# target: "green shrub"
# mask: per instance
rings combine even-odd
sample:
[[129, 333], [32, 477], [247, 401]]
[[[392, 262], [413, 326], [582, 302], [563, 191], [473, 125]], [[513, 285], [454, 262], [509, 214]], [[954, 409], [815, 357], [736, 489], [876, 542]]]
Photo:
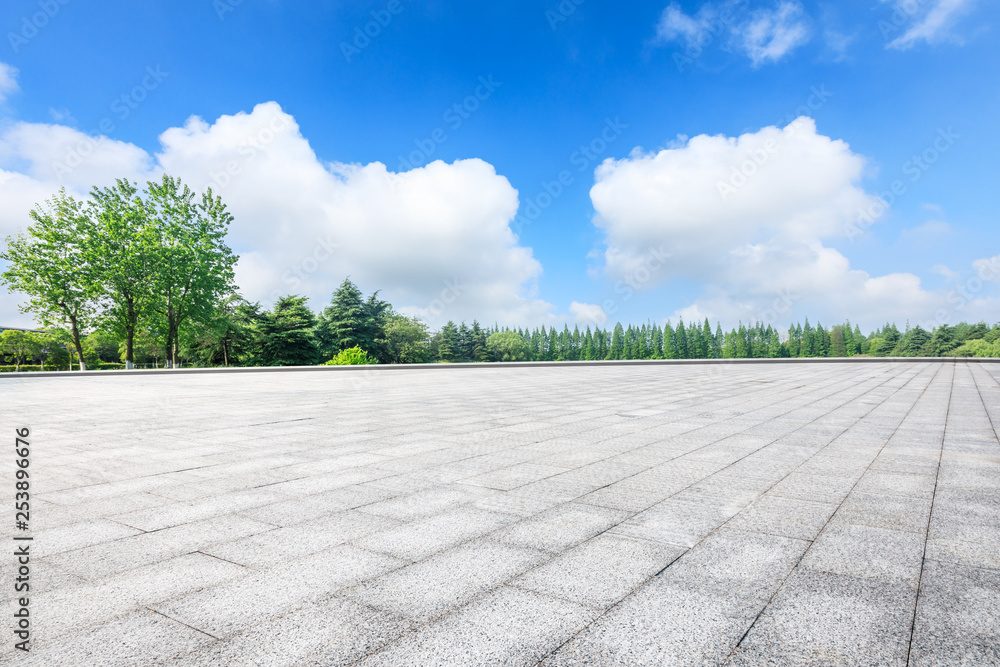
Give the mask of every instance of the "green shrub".
[[364, 365], [375, 364], [378, 362], [365, 351], [358, 346], [342, 350], [329, 361], [323, 365]]

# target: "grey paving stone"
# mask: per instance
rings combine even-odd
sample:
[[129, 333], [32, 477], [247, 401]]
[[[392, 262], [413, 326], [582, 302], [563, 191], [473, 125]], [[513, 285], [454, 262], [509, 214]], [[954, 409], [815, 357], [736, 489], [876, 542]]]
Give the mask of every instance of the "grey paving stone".
[[629, 513], [617, 510], [569, 502], [522, 520], [492, 534], [492, 539], [511, 545], [551, 552], [559, 552], [602, 532], [629, 517]]
[[360, 547], [414, 561], [422, 559], [432, 554], [497, 529], [517, 520], [518, 516], [466, 507], [459, 508], [421, 520], [408, 523], [352, 541]]
[[[722, 663], [750, 627], [735, 659], [741, 664], [898, 663], [913, 620], [923, 541], [928, 538], [912, 660], [976, 664], [994, 663], [994, 573], [1000, 570], [1000, 448], [992, 424], [1000, 422], [1000, 363], [797, 363], [451, 368], [334, 372], [3, 377], [4, 409], [38, 423], [32, 466], [33, 590], [38, 646], [59, 646], [60, 658], [39, 664], [114, 664], [116, 634], [154, 635], [146, 644], [121, 642], [128, 664], [340, 664], [367, 659], [396, 664], [450, 663], [645, 664]], [[184, 616], [163, 625], [144, 616], [162, 606]], [[648, 577], [655, 565], [695, 545], [659, 575]], [[553, 521], [567, 505], [585, 513], [576, 521]], [[13, 559], [0, 559], [0, 580], [11, 580]], [[422, 627], [392, 609], [434, 622]], [[501, 593], [521, 602], [496, 606]]]
[[721, 526], [738, 513], [739, 509], [733, 510], [708, 504], [673, 499], [669, 499], [638, 514], [614, 527], [612, 532], [644, 539], [653, 540], [689, 548]]
[[630, 593], [685, 552], [684, 548], [605, 532], [590, 539], [513, 580], [512, 585], [598, 608], [607, 608]]
[[51, 556], [46, 560], [83, 578], [96, 581], [109, 576], [194, 552], [218, 542], [222, 542], [272, 530], [272, 525], [233, 515], [224, 515], [161, 530], [134, 535], [110, 542]]
[[987, 665], [1000, 664], [1000, 571], [932, 561], [927, 561], [922, 577], [909, 664], [917, 666]]
[[139, 534], [141, 530], [112, 521], [102, 519], [83, 521], [35, 533], [32, 550], [38, 557], [42, 557], [85, 547], [101, 543], [108, 543], [121, 538]]
[[189, 554], [130, 571], [102, 581], [48, 591], [33, 596], [31, 603], [37, 610], [46, 610], [36, 618], [35, 636], [54, 638], [92, 626], [107, 623], [116, 618], [166, 599], [237, 577], [246, 576], [246, 568], [201, 554]]
[[472, 665], [518, 666], [534, 664], [587, 624], [598, 613], [590, 608], [527, 591], [504, 587], [466, 606], [437, 622], [405, 636], [382, 651], [357, 663], [365, 667], [380, 665], [393, 666], [405, 664], [433, 666]]
[[149, 610], [141, 609], [103, 625], [92, 627], [80, 633], [51, 640], [37, 633], [28, 659], [16, 660], [16, 664], [50, 667], [74, 667], [82, 665], [123, 666], [175, 660], [192, 650], [214, 643], [213, 638]]
[[613, 664], [618, 665], [691, 665], [718, 664], [724, 661], [798, 560], [808, 543], [784, 538], [729, 531], [715, 536], [680, 558], [666, 570], [600, 618], [547, 659], [545, 665]]
[[834, 525], [830, 524], [819, 536], [802, 560], [801, 568], [906, 586], [916, 589], [919, 579], [925, 539], [923, 534], [852, 524]]
[[829, 503], [822, 503], [768, 494], [761, 497], [730, 520], [726, 525], [731, 528], [752, 532], [756, 532], [808, 540], [813, 540], [819, 533], [837, 510], [837, 505]]
[[318, 666], [347, 665], [383, 647], [414, 627], [413, 622], [385, 612], [377, 611], [343, 598], [332, 596], [297, 608], [278, 618], [255, 625], [222, 641], [216, 641], [179, 658], [175, 664], [188, 666], [251, 665], [261, 667], [288, 667], [304, 665]]
[[931, 503], [929, 499], [920, 499], [909, 497], [864, 493], [856, 490], [850, 494], [841, 505], [831, 523], [835, 525], [858, 525], [914, 532], [923, 535], [927, 532]]
[[728, 664], [740, 667], [767, 665], [906, 665], [915, 591], [906, 586], [893, 585], [834, 574], [798, 570], [791, 576], [741, 642]]
[[333, 548], [351, 540], [397, 526], [399, 521], [356, 511], [346, 511], [325, 516], [318, 519], [257, 533], [248, 537], [232, 541], [218, 543], [200, 549], [203, 553], [255, 569], [259, 569]]
[[464, 544], [346, 591], [341, 594], [374, 608], [385, 610], [412, 619], [426, 622], [462, 605], [479, 595], [501, 585], [534, 565], [546, 560], [549, 556], [538, 551], [508, 546], [489, 540], [481, 539]]
[[286, 562], [267, 570], [151, 605], [152, 609], [219, 639], [282, 615], [294, 608], [330, 594], [339, 589], [379, 575], [402, 565], [402, 561], [383, 554], [377, 554], [346, 545], [306, 557]]

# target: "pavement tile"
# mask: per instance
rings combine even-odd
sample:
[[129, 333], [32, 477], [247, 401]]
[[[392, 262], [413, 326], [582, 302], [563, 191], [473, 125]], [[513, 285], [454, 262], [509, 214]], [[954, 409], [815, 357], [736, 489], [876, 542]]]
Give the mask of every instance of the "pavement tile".
[[408, 665], [437, 666], [470, 665], [514, 667], [533, 665], [590, 622], [597, 612], [590, 608], [520, 589], [504, 587], [468, 605], [436, 622], [402, 638], [385, 649], [357, 663], [363, 667]]

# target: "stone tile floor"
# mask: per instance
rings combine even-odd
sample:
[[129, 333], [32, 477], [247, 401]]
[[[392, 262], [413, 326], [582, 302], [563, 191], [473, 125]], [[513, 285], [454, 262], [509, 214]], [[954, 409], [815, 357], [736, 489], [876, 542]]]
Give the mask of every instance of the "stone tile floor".
[[[0, 379], [4, 429], [32, 428], [32, 650], [28, 657], [12, 648], [14, 558], [0, 557], [5, 625], [0, 663], [40, 665], [798, 665], [1000, 665], [1000, 364], [955, 362], [501, 367], [356, 371]], [[2, 499], [13, 523], [13, 456], [4, 455]]]

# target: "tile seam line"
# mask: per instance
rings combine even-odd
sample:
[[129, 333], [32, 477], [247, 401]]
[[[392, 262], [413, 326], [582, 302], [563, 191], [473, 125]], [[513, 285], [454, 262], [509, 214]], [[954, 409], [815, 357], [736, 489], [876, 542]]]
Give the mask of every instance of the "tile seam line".
[[[957, 363], [952, 363], [952, 378], [946, 412], [945, 421], [938, 453], [938, 461], [926, 527], [925, 536], [922, 554], [920, 571], [918, 578], [916, 593], [914, 600], [909, 640], [907, 646], [906, 665], [910, 666], [911, 662], [913, 644], [920, 601], [920, 594], [922, 587], [922, 578], [927, 564], [927, 546], [929, 539], [937, 491], [940, 475], [941, 465], [950, 417], [950, 410], [955, 387]], [[963, 367], [968, 369], [967, 365]]]
[[[842, 499], [837, 508], [831, 515], [812, 541], [808, 541], [808, 545], [794, 565], [789, 571], [747, 628], [743, 634], [720, 665], [729, 664], [743, 642], [775, 598], [784, 587], [788, 580], [796, 570], [799, 564], [813, 546], [818, 538], [827, 527], [842, 507], [844, 500]], [[889, 436], [872, 459], [869, 464], [858, 478], [844, 497], [845, 500], [852, 493], [866, 473], [870, 470], [871, 466], [898, 431], [899, 427], [906, 419], [946, 365], [942, 363], [938, 370], [924, 388], [894, 429], [893, 434]], [[893, 394], [897, 393], [918, 377], [919, 373], [915, 375]], [[873, 412], [878, 406], [872, 408]]]
[[[668, 569], [681, 558], [686, 554], [703, 542], [710, 536], [715, 533], [723, 526], [733, 518], [731, 518], [725, 522], [693, 545], [689, 547], [681, 554], [676, 558], [671, 561], [667, 566], [662, 569], [657, 573], [651, 577], [647, 578], [640, 586], [636, 587], [632, 592], [625, 596], [613, 605], [597, 616], [593, 620], [571, 636], [554, 649], [544, 656], [537, 662], [534, 664], [539, 665], [545, 660], [549, 657], [557, 653], [562, 647], [566, 645], [578, 636], [595, 623], [601, 618], [605, 616], [613, 609], [618, 606], [623, 602], [636, 593], [641, 587], [645, 585], [654, 578], [658, 576]], [[874, 387], [863, 393], [860, 395], [862, 396], [883, 386], [890, 381], [896, 377], [892, 376], [887, 378], [880, 383]], [[892, 395], [893, 395], [899, 391], [908, 384], [912, 381], [918, 377], [923, 369], [918, 369], [917, 373], [914, 374], [903, 386], [898, 388], [894, 391]], [[818, 452], [812, 455], [807, 459], [794, 468], [797, 469], [807, 461], [811, 459], [816, 456]], [[878, 408], [885, 400], [876, 405], [870, 410], [866, 413], [866, 415]], [[837, 439], [836, 437], [831, 439], [830, 443], [827, 443], [820, 451]], [[807, 423], [812, 423], [817, 420], [822, 418], [823, 414], [822, 416], [817, 417], [809, 422]], [[696, 482], [683, 489], [677, 493], [679, 493], [687, 488], [695, 485], [700, 482]], [[721, 470], [724, 470], [739, 461], [736, 461]], [[807, 548], [800, 557], [799, 562], [803, 556], [804, 558], [805, 551], [808, 551], [808, 546]], [[732, 654], [731, 652], [724, 662], [728, 661]], [[733, 649], [735, 652], [735, 648], [739, 646], [739, 642], [737, 642]], [[757, 451], [759, 451], [759, 449], [747, 455], [748, 457]], [[762, 613], [764, 608], [768, 605], [766, 604], [762, 608], [760, 613]], [[841, 432], [841, 435], [849, 429], [849, 428]], [[804, 425], [798, 428], [802, 428], [808, 424], [804, 424]], [[809, 541], [810, 547], [813, 541]], [[678, 494], [672, 494], [671, 498], [672, 497]], [[785, 538], [788, 539], [796, 539], [794, 538]], [[777, 483], [771, 487], [772, 489]], [[778, 590], [780, 590], [781, 586], [779, 586]], [[835, 394], [839, 392], [833, 392], [835, 393], [830, 395]], [[747, 457], [742, 457], [740, 460]], [[794, 570], [794, 565], [791, 571]], [[872, 379], [878, 379], [873, 377]], [[804, 405], [799, 407], [805, 407]], [[749, 633], [749, 627], [747, 631]], [[798, 540], [801, 541], [806, 541], [804, 540]], [[746, 632], [743, 636], [745, 637]], [[783, 579], [782, 586], [784, 582]], [[776, 589], [775, 595], [777, 593]], [[798, 562], [797, 560], [796, 566]], [[773, 598], [773, 594], [771, 597]], [[887, 400], [889, 399], [884, 399]], [[798, 430], [800, 429], [795, 429]], [[887, 441], [888, 443], [888, 438]], [[787, 575], [786, 578], [787, 580]]]

